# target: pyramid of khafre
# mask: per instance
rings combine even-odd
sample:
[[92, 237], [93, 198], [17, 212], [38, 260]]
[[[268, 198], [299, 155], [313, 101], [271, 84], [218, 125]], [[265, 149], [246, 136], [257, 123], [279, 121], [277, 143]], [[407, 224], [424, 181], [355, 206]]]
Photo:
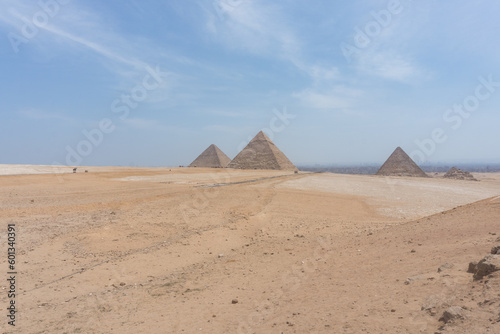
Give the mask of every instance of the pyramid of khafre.
[[399, 146], [395, 150], [386, 161], [380, 168], [376, 174], [376, 175], [393, 176], [400, 176], [423, 177], [429, 177]]
[[216, 145], [212, 144], [193, 161], [188, 167], [202, 167], [221, 168], [226, 167], [231, 160], [226, 154], [219, 149]]
[[228, 168], [245, 169], [260, 169], [283, 170], [298, 170], [293, 164], [261, 130], [238, 155], [229, 163]]

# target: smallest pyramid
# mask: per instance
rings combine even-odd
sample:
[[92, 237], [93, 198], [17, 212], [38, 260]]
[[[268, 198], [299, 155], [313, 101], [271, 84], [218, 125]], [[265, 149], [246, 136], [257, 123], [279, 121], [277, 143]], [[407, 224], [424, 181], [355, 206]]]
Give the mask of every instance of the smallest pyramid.
[[453, 167], [442, 177], [446, 178], [462, 180], [468, 180], [477, 181], [470, 172], [466, 171], [464, 171], [455, 167]]
[[231, 160], [226, 154], [219, 149], [216, 145], [212, 144], [195, 159], [188, 167], [201, 167], [218, 168], [222, 168], [227, 166]]
[[376, 175], [393, 176], [399, 176], [422, 177], [429, 177], [399, 146], [395, 150], [377, 172]]

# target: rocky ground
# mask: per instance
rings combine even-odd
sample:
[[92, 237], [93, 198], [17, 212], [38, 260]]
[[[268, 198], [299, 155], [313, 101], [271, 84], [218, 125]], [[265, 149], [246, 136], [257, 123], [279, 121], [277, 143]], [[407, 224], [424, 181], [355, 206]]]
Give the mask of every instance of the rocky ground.
[[[5, 227], [0, 239], [5, 246], [7, 224], [15, 224], [17, 232], [18, 311], [15, 328], [8, 326], [4, 316], [1, 325], [2, 333], [376, 333], [500, 333], [500, 271], [494, 271], [498, 255], [490, 254], [500, 242], [500, 174], [475, 175], [481, 182], [435, 179], [418, 179], [339, 175], [173, 168], [151, 169], [111, 169], [77, 174], [0, 176], [0, 224]], [[489, 254], [490, 273], [477, 275], [477, 267], [468, 272], [470, 262], [478, 262]], [[1, 271], [7, 276], [7, 257], [0, 258]], [[7, 308], [8, 298], [6, 292], [0, 296], [1, 309]], [[8, 290], [6, 280], [2, 280], [2, 291]]]

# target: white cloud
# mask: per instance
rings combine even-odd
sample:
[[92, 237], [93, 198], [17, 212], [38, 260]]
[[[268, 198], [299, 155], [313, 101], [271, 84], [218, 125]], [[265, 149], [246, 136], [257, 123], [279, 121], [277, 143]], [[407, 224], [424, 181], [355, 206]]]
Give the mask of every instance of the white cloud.
[[161, 126], [158, 121], [154, 120], [139, 118], [128, 118], [123, 120], [123, 123], [128, 126], [133, 128], [142, 129], [156, 129], [161, 127]]
[[122, 121], [125, 127], [133, 129], [148, 131], [162, 131], [168, 133], [181, 133], [186, 130], [179, 126], [172, 126], [164, 124], [158, 121], [159, 120], [140, 118], [127, 118]]
[[[2, 6], [8, 9], [0, 11], [0, 24], [7, 27], [8, 34], [14, 34], [26, 40], [17, 47], [21, 50], [29, 45], [35, 45], [41, 50], [47, 50], [53, 53], [70, 51], [75, 52], [89, 52], [103, 60], [105, 65], [119, 75], [125, 77], [129, 76], [131, 68], [135, 70], [143, 69], [149, 64], [145, 61], [141, 60], [150, 48], [148, 40], [142, 40], [131, 49], [130, 36], [126, 38], [116, 31], [109, 22], [96, 12], [88, 10], [82, 5], [77, 2], [70, 2], [65, 5], [59, 5], [51, 8], [53, 15], [49, 15], [44, 12], [37, 2], [25, 2], [10, 0], [4, 0]], [[43, 25], [35, 22], [35, 17], [44, 17], [48, 19]], [[30, 26], [36, 31], [27, 36], [24, 30], [26, 26]]]
[[402, 82], [409, 83], [423, 80], [430, 75], [424, 70], [414, 61], [410, 57], [401, 55], [396, 52], [387, 51], [383, 52], [369, 52], [367, 49], [358, 59], [357, 70], [368, 74], [378, 76], [387, 79]]
[[299, 99], [304, 106], [317, 109], [338, 110], [342, 110], [344, 113], [348, 109], [352, 108], [356, 106], [356, 100], [362, 96], [363, 92], [360, 90], [354, 89], [341, 85], [337, 85], [327, 90], [315, 89], [306, 89], [300, 92], [293, 94], [294, 97]]
[[[121, 53], [108, 48], [97, 42], [76, 36], [68, 32], [55, 27], [48, 26], [44, 28], [47, 31], [64, 38], [72, 42], [80, 45], [106, 58], [111, 61], [121, 63], [125, 65], [131, 66], [137, 69], [144, 69], [148, 64], [131, 56], [125, 55]], [[115, 47], [119, 46], [115, 44]]]
[[333, 66], [317, 65], [310, 65], [301, 61], [295, 59], [291, 61], [293, 61], [294, 65], [309, 76], [312, 81], [316, 84], [320, 84], [322, 82], [335, 82], [340, 81], [343, 79], [341, 74], [338, 68]]
[[[267, 57], [271, 57], [292, 60], [297, 59], [300, 52], [300, 46], [298, 41], [290, 26], [288, 26], [279, 7], [273, 4], [267, 2], [249, 1], [235, 1], [219, 0], [212, 3], [213, 7], [207, 7], [203, 5], [207, 14], [206, 30], [211, 34], [213, 39], [231, 49], [242, 49], [251, 53]], [[233, 6], [227, 5], [233, 3]]]
[[[385, 3], [381, 3], [379, 8], [375, 10], [368, 16], [354, 24], [351, 36], [342, 42], [350, 45], [351, 49], [342, 49], [347, 52], [346, 64], [350, 59], [354, 68], [359, 74], [375, 76], [383, 79], [405, 83], [419, 82], [428, 79], [432, 73], [426, 68], [426, 64], [420, 60], [417, 56], [421, 50], [417, 47], [423, 30], [428, 31], [427, 13], [431, 9], [427, 3], [417, 7], [405, 1], [400, 3], [400, 11], [389, 16], [383, 25], [373, 16], [375, 12], [382, 12], [389, 13]], [[379, 27], [376, 33], [370, 33], [368, 27]]]

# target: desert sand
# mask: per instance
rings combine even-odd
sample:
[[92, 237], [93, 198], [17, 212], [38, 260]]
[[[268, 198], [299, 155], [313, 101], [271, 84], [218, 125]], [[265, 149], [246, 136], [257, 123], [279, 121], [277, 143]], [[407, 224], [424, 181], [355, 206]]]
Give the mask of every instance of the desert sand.
[[[473, 174], [480, 182], [434, 178], [419, 178], [300, 173], [273, 171], [188, 168], [143, 168], [83, 167], [76, 173], [51, 174], [51, 166], [4, 166], [0, 167], [0, 240], [6, 245], [8, 224], [15, 224], [17, 232], [17, 315], [15, 328], [8, 326], [4, 315], [0, 327], [3, 333], [500, 333], [500, 270], [477, 281], [467, 271], [469, 262], [481, 260], [500, 239], [500, 173]], [[440, 319], [448, 307], [461, 307], [463, 317], [446, 322]], [[2, 278], [0, 304], [6, 315], [8, 285]], [[5, 246], [0, 261], [3, 275], [8, 276]]]

